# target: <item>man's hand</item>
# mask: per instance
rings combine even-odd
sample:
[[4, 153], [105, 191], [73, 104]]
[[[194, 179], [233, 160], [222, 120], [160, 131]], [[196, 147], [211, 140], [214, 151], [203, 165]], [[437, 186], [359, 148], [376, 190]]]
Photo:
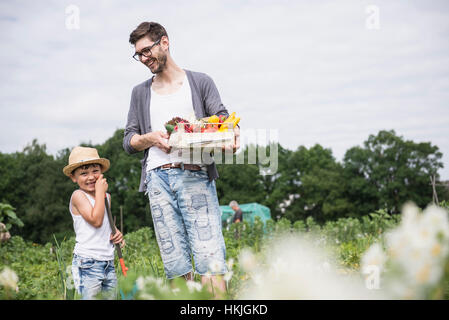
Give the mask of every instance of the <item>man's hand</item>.
[[155, 146], [167, 153], [169, 153], [171, 148], [166, 141], [166, 139], [170, 139], [168, 133], [161, 131], [154, 131], [156, 132], [151, 132], [144, 135], [149, 137], [148, 138], [151, 144], [151, 146]]
[[166, 153], [170, 152], [171, 148], [166, 141], [169, 137], [168, 133], [161, 131], [150, 132], [142, 135], [135, 134], [131, 139], [131, 146], [138, 151], [144, 150], [152, 146], [156, 146]]
[[235, 126], [234, 129], [235, 141], [233, 147], [233, 153], [235, 153], [240, 147], [240, 130], [239, 126]]
[[234, 154], [240, 147], [240, 128], [237, 126], [236, 125], [233, 129], [235, 138], [232, 146], [222, 147], [222, 151], [227, 152], [228, 150], [228, 153], [231, 149], [231, 147]]

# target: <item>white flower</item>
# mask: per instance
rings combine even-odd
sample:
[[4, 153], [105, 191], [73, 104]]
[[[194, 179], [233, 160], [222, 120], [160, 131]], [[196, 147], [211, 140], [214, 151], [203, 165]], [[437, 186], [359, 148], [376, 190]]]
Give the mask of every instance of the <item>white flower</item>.
[[145, 292], [141, 292], [139, 295], [139, 298], [145, 300], [155, 300], [155, 296], [151, 294]]
[[406, 227], [410, 225], [414, 225], [417, 223], [419, 212], [419, 208], [411, 202], [406, 202], [408, 203], [405, 203], [402, 209], [402, 215], [401, 224]]
[[137, 287], [139, 291], [145, 290], [147, 286], [152, 287], [154, 287], [162, 291], [167, 292], [169, 291], [169, 288], [164, 284], [162, 279], [161, 278], [157, 278], [150, 276], [145, 277], [141, 276], [139, 276], [136, 281]]
[[71, 274], [72, 272], [72, 266], [70, 265], [69, 264], [66, 268], [65, 272], [67, 273], [65, 274]]
[[375, 266], [379, 268], [380, 271], [382, 271], [384, 267], [384, 265], [387, 259], [387, 257], [379, 243], [375, 243], [364, 253], [361, 259], [362, 270], [363, 269], [365, 269], [371, 266]]
[[321, 267], [324, 272], [330, 272], [331, 265], [330, 267], [330, 265], [327, 261], [325, 262], [321, 265]]
[[67, 289], [69, 289], [69, 290], [74, 288], [74, 282], [72, 273], [70, 264], [69, 266], [66, 267], [66, 275], [67, 273], [66, 281], [65, 281]]
[[256, 258], [251, 250], [247, 248], [243, 248], [245, 249], [242, 249], [239, 255], [239, 260], [240, 264], [242, 267], [246, 272], [250, 272], [254, 270], [256, 268], [257, 264]]
[[[313, 244], [313, 241], [308, 241], [303, 238], [295, 236], [279, 238], [267, 248], [265, 263], [250, 275], [251, 280], [237, 298], [250, 300], [261, 299], [341, 299], [365, 299], [375, 297], [381, 297], [379, 292], [368, 291], [358, 277], [352, 279], [348, 276], [342, 277], [337, 275], [334, 267], [327, 261], [331, 261], [325, 251]], [[324, 265], [327, 271], [322, 270]]]
[[213, 260], [209, 265], [209, 269], [212, 273], [216, 273], [221, 271], [221, 263], [217, 260]]
[[231, 259], [228, 259], [226, 263], [228, 270], [231, 270], [233, 267], [234, 263], [234, 259], [233, 258], [229, 258]]
[[421, 298], [426, 298], [426, 288], [433, 286], [439, 283], [444, 273], [444, 265], [449, 253], [449, 223], [448, 214], [446, 210], [432, 205], [428, 207], [421, 214], [418, 207], [411, 203], [407, 203], [403, 208], [401, 224], [386, 235], [387, 251], [391, 259], [393, 265], [399, 267], [402, 273], [393, 275], [389, 288], [395, 297], [410, 299]]
[[443, 269], [441, 265], [429, 262], [425, 263], [423, 263], [416, 271], [415, 269], [414, 279], [413, 279], [417, 284], [422, 285], [434, 285], [438, 283], [443, 273]]
[[190, 280], [189, 279], [186, 283], [186, 284], [188, 288], [189, 292], [193, 293], [195, 291], [201, 291], [202, 289], [202, 285], [200, 283]]
[[144, 277], [140, 276], [139, 276], [136, 281], [137, 287], [139, 291], [142, 291], [144, 289], [145, 285], [145, 281]]
[[422, 224], [427, 226], [431, 230], [432, 230], [434, 234], [441, 236], [443, 241], [447, 241], [449, 237], [449, 220], [447, 211], [442, 208], [432, 205], [425, 209], [422, 219]]
[[0, 285], [4, 286], [5, 288], [9, 288], [18, 291], [18, 285], [17, 287], [18, 278], [17, 274], [12, 270], [8, 267], [5, 267], [1, 273], [0, 274]]
[[233, 271], [229, 271], [224, 275], [223, 279], [227, 282], [229, 282], [231, 280], [233, 273]]

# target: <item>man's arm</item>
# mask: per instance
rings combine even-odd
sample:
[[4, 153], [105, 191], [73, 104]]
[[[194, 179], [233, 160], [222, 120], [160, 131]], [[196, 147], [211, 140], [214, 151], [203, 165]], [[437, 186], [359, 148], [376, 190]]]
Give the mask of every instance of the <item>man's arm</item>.
[[141, 135], [141, 130], [139, 125], [136, 98], [136, 88], [134, 88], [132, 92], [131, 98], [130, 107], [128, 114], [127, 122], [124, 133], [123, 146], [124, 150], [128, 153], [131, 154], [139, 152], [149, 148], [152, 146], [157, 146], [162, 150], [168, 153], [170, 151], [170, 147], [164, 139], [168, 139], [169, 138], [167, 133], [161, 131], [149, 132]]
[[226, 108], [222, 102], [220, 95], [212, 78], [205, 74], [203, 79], [202, 92], [204, 98], [205, 106], [205, 111], [208, 116], [215, 115], [221, 115], [230, 116]]
[[126, 152], [130, 154], [136, 153], [140, 151], [133, 147], [131, 142], [135, 135], [140, 135], [141, 131], [140, 130], [138, 121], [137, 116], [137, 109], [135, 95], [136, 88], [134, 88], [132, 92], [130, 106], [128, 114], [127, 121], [124, 132], [123, 147]]

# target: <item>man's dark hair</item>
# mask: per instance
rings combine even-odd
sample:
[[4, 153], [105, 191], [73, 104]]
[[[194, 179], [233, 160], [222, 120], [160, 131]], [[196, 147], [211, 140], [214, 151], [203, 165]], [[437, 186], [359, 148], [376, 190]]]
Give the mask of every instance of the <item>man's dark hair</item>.
[[152, 40], [150, 41], [155, 41], [159, 40], [162, 36], [166, 36], [168, 38], [167, 32], [166, 31], [164, 27], [158, 23], [154, 22], [143, 22], [138, 25], [138, 26], [130, 35], [129, 42], [133, 45], [135, 45], [137, 41], [147, 36]]

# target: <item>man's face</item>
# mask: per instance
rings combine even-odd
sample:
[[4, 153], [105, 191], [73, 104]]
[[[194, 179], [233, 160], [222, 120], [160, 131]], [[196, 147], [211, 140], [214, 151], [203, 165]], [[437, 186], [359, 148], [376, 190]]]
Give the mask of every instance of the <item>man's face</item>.
[[[146, 57], [142, 54], [140, 61], [149, 68], [152, 73], [154, 74], [162, 72], [165, 68], [167, 57], [166, 53], [161, 49], [162, 43], [161, 39], [161, 43], [152, 47], [150, 56]], [[135, 52], [145, 52], [145, 49], [151, 47], [155, 42], [148, 37], [144, 37], [136, 42], [135, 47]]]

